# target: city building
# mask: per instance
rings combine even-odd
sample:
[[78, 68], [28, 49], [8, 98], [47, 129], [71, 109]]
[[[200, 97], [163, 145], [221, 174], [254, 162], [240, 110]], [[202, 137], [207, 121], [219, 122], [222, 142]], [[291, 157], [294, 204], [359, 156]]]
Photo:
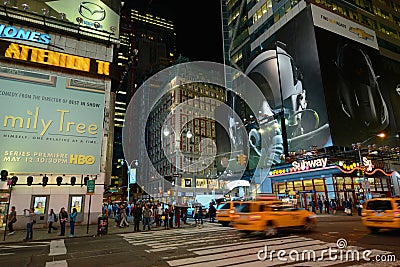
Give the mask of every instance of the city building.
[[[212, 145], [216, 140], [216, 124], [214, 118], [214, 113], [220, 102], [225, 102], [225, 90], [216, 85], [199, 82], [188, 83], [180, 85], [182, 82], [172, 79], [169, 85], [171, 89], [169, 93], [163, 96], [150, 115], [149, 120], [147, 151], [155, 169], [160, 175], [149, 183], [148, 188], [152, 195], [159, 198], [164, 202], [169, 203], [176, 201], [180, 203], [193, 202], [197, 194], [222, 194], [225, 187], [224, 181], [218, 180], [217, 166], [212, 155], [216, 155], [216, 147]], [[200, 77], [184, 77], [190, 81], [197, 81]], [[166, 183], [172, 183], [174, 186], [167, 186]]]
[[0, 113], [1, 121], [1, 152], [0, 209], [3, 216], [8, 213], [10, 206], [15, 206], [18, 220], [16, 224], [17, 229], [25, 227], [26, 220], [22, 219], [24, 209], [34, 208], [38, 225], [47, 223], [47, 213], [52, 209], [57, 213], [64, 206], [69, 213], [75, 207], [78, 211], [77, 223], [95, 222], [102, 209], [104, 186], [110, 178], [111, 153], [109, 144], [112, 140], [110, 133], [110, 104], [111, 83], [110, 74], [113, 58], [113, 48], [119, 41], [119, 1], [91, 1], [83, 2], [76, 0], [43, 2], [38, 0], [24, 1], [2, 1], [0, 16], [0, 76], [2, 107]]
[[[398, 13], [396, 3], [392, 1], [246, 1], [222, 1], [222, 9], [225, 43], [225, 53], [230, 59], [225, 61], [246, 73], [257, 85], [267, 99], [268, 103], [279, 121], [282, 117], [280, 111], [284, 110], [284, 122], [277, 133], [287, 141], [286, 161], [290, 161], [289, 155], [299, 156], [315, 147], [319, 149], [350, 148], [353, 154], [353, 162], [360, 155], [360, 170], [366, 170], [366, 162], [374, 156], [366, 146], [377, 143], [379, 147], [397, 147], [398, 122], [400, 118], [400, 111], [395, 104], [398, 100], [399, 70]], [[365, 190], [366, 182], [375, 183], [376, 187], [367, 187], [372, 195], [382, 194], [389, 196], [393, 194], [393, 181], [387, 179], [392, 173], [385, 167], [383, 172], [377, 171], [361, 179], [353, 172], [349, 173], [338, 165], [340, 161], [348, 165], [353, 164], [339, 152], [339, 158], [329, 162], [333, 171], [308, 171], [290, 174], [278, 172], [289, 168], [278, 161], [272, 166], [272, 174], [263, 173], [261, 191], [283, 194], [285, 189], [300, 195], [303, 191], [315, 190], [307, 197], [315, 199], [319, 197], [340, 199], [355, 198], [355, 194], [343, 194], [343, 190], [351, 185], [351, 190], [359, 188]], [[310, 182], [320, 183], [322, 178], [324, 190], [309, 187]], [[376, 148], [376, 153], [381, 157], [378, 161], [391, 162]], [[298, 189], [294, 185], [288, 185], [287, 181], [303, 183]], [[243, 114], [242, 120], [247, 119], [258, 114]], [[387, 137], [380, 140], [377, 135], [383, 131]], [[342, 179], [352, 179], [345, 183], [346, 187], [341, 183]], [[358, 144], [358, 149], [352, 149], [352, 144]], [[255, 170], [255, 175], [261, 175], [261, 170]], [[315, 155], [309, 159], [318, 160]], [[258, 127], [263, 130], [262, 122]]]
[[[172, 64], [176, 59], [176, 36], [173, 22], [165, 18], [160, 17], [155, 14], [151, 14], [144, 8], [143, 3], [136, 2], [126, 2], [121, 9], [120, 32], [120, 45], [115, 56], [119, 75], [117, 81], [114, 87], [115, 92], [113, 161], [112, 180], [108, 192], [111, 192], [109, 201], [118, 200], [122, 200], [123, 196], [127, 193], [125, 189], [128, 182], [127, 175], [130, 162], [122, 162], [125, 157], [122, 146], [122, 131], [125, 121], [126, 109], [132, 96], [144, 81], [162, 69]], [[137, 184], [133, 184], [131, 190], [134, 192], [132, 196], [136, 199], [138, 194], [142, 194], [143, 190]], [[140, 161], [136, 161], [141, 168], [145, 168], [145, 166], [140, 166]]]

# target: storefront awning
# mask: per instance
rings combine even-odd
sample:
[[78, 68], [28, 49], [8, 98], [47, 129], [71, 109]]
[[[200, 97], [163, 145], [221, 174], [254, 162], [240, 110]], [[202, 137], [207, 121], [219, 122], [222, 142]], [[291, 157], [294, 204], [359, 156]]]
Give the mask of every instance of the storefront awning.
[[229, 182], [227, 185], [227, 187], [229, 191], [237, 187], [244, 186], [249, 187], [250, 185], [249, 181], [245, 180], [237, 180], [235, 181]]
[[288, 181], [293, 180], [297, 180], [301, 178], [306, 179], [310, 178], [323, 177], [325, 176], [328, 177], [333, 175], [342, 173], [340, 169], [339, 169], [335, 166], [331, 166], [321, 169], [309, 170], [300, 172], [286, 173], [281, 175], [277, 175], [269, 176], [272, 180], [277, 181], [281, 181], [286, 180]]

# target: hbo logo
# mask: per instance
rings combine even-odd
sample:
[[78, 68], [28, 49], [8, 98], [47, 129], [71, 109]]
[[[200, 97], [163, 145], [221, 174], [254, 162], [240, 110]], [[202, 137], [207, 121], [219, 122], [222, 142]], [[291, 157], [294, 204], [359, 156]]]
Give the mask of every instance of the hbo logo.
[[90, 165], [94, 164], [95, 160], [95, 157], [92, 155], [87, 155], [89, 156], [77, 154], [71, 154], [70, 157], [69, 162], [70, 164], [83, 165], [85, 164]]

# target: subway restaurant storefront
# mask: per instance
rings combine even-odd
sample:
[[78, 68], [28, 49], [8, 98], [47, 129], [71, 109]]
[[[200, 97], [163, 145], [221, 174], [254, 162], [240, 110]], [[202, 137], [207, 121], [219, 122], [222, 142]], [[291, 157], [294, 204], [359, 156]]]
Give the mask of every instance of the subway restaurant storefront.
[[273, 193], [277, 194], [280, 199], [291, 199], [291, 202], [297, 203], [298, 207], [307, 208], [312, 199], [316, 201], [319, 199], [323, 200], [327, 198], [330, 200], [335, 198], [338, 205], [338, 209], [343, 209], [343, 202], [348, 199], [355, 205], [356, 201], [379, 197], [390, 197], [392, 194], [391, 173], [384, 164], [372, 161], [365, 158], [362, 165], [356, 162], [347, 162], [343, 161], [329, 162], [328, 158], [307, 160], [295, 161], [288, 165], [272, 168], [269, 174], [273, 188]]

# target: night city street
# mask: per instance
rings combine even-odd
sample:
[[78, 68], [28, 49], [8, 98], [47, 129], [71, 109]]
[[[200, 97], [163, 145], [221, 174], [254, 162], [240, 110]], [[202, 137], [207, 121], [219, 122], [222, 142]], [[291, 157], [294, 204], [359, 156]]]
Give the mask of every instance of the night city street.
[[[65, 250], [59, 249], [57, 254], [56, 244], [59, 240], [34, 241], [27, 243], [16, 243], [0, 244], [0, 259], [4, 265], [13, 266], [56, 266], [62, 262], [66, 262], [70, 266], [155, 266], [289, 266], [379, 266], [384, 263], [373, 265], [364, 261], [351, 261], [338, 264], [338, 262], [320, 261], [299, 263], [279, 261], [275, 255], [270, 263], [269, 257], [265, 263], [258, 260], [256, 253], [266, 245], [272, 249], [284, 249], [288, 252], [292, 249], [296, 249], [300, 252], [306, 249], [312, 249], [320, 252], [330, 246], [336, 247], [336, 241], [340, 238], [348, 239], [348, 249], [355, 249], [362, 251], [367, 249], [372, 250], [371, 261], [377, 255], [393, 255], [400, 258], [400, 250], [398, 246], [398, 231], [389, 231], [371, 235], [361, 224], [358, 216], [349, 217], [337, 214], [336, 216], [324, 215], [318, 217], [319, 222], [316, 230], [310, 234], [306, 234], [299, 231], [285, 231], [277, 237], [268, 239], [259, 234], [245, 237], [230, 227], [223, 227], [216, 223], [205, 222], [202, 228], [190, 226], [179, 229], [143, 231], [137, 234], [127, 230], [122, 234], [112, 234], [99, 237], [85, 237], [69, 239], [64, 239]], [[399, 266], [400, 262], [385, 262], [384, 266]]]
[[93, 266], [174, 267], [342, 266], [389, 267], [400, 266], [400, 0], [204, 0], [200, 1], [160, 0], [5, 0], [0, 5], [0, 267], [89, 267]]

